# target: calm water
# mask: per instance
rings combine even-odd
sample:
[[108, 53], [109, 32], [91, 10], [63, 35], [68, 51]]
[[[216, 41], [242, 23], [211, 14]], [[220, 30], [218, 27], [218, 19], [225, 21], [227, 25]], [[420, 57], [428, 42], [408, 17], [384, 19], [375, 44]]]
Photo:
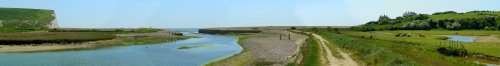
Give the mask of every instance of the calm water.
[[[185, 32], [185, 35], [192, 36], [200, 36], [203, 38], [195, 38], [173, 42], [157, 44], [128, 46], [123, 46], [101, 49], [90, 50], [74, 51], [52, 52], [24, 53], [0, 53], [0, 65], [3, 66], [199, 66], [207, 63], [239, 52], [243, 49], [237, 44], [237, 40], [233, 37], [191, 33]], [[182, 46], [199, 45], [203, 44], [210, 44], [209, 46], [205, 46], [201, 47], [184, 50], [178, 50], [177, 48]], [[188, 31], [194, 31], [196, 30], [190, 29]]]
[[458, 36], [447, 36], [450, 38], [447, 40], [455, 41], [468, 42], [475, 42], [473, 41], [477, 38], [470, 37]]

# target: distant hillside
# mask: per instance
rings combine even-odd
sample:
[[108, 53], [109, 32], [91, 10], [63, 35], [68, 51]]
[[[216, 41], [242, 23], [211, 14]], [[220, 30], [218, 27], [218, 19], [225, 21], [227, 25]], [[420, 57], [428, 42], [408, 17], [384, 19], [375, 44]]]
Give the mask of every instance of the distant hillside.
[[439, 12], [431, 14], [432, 15], [426, 14], [418, 14], [414, 12], [407, 12], [405, 13], [401, 16], [394, 18], [390, 18], [384, 15], [380, 16], [378, 21], [371, 21], [366, 24], [360, 26], [354, 27], [353, 28], [359, 29], [367, 31], [378, 30], [422, 30], [437, 29], [460, 30], [466, 29], [473, 30], [478, 30], [482, 29], [489, 30], [495, 30], [500, 29], [500, 11], [472, 11], [464, 13], [459, 13], [452, 11], [448, 11], [444, 12]]
[[0, 30], [10, 30], [14, 29], [33, 30], [43, 29], [52, 28], [56, 28], [57, 26], [56, 18], [53, 10], [36, 9], [16, 8], [0, 8]]

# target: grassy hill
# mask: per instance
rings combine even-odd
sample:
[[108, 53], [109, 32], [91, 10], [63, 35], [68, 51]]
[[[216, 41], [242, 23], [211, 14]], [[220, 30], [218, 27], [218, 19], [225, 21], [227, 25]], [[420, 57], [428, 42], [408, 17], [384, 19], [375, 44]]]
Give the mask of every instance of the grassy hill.
[[0, 31], [4, 31], [2, 32], [13, 30], [36, 30], [49, 28], [46, 26], [51, 24], [51, 23], [55, 18], [55, 16], [53, 16], [54, 12], [53, 10], [36, 9], [18, 8], [1, 8], [0, 6]]
[[447, 11], [445, 12], [439, 12], [431, 14], [432, 15], [426, 14], [419, 14], [412, 12], [407, 12], [402, 15], [404, 16], [395, 17], [397, 18], [390, 18], [384, 15], [379, 17], [379, 20], [375, 21], [371, 21], [366, 24], [359, 26], [353, 28], [364, 30], [366, 31], [379, 30], [422, 30], [437, 29], [460, 30], [466, 29], [471, 30], [495, 30], [500, 29], [500, 11], [472, 11], [464, 13], [459, 13], [452, 11]]

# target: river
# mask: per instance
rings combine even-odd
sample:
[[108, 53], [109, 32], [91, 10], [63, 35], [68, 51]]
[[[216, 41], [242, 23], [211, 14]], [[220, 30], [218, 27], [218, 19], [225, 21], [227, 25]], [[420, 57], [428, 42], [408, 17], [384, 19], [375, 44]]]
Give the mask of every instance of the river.
[[[242, 48], [237, 44], [237, 38], [233, 37], [216, 35], [202, 34], [195, 33], [197, 29], [175, 29], [177, 30], [192, 31], [190, 32], [182, 32], [188, 36], [199, 36], [202, 38], [193, 38], [185, 40], [181, 40], [173, 42], [162, 43], [158, 44], [141, 45], [127, 46], [119, 46], [107, 48], [88, 50], [71, 51], [53, 52], [45, 52], [23, 53], [0, 53], [0, 65], [5, 66], [199, 66], [213, 61], [219, 59], [241, 52]], [[194, 45], [203, 45], [203, 46], [194, 48], [186, 49], [176, 49], [182, 46], [192, 46]]]

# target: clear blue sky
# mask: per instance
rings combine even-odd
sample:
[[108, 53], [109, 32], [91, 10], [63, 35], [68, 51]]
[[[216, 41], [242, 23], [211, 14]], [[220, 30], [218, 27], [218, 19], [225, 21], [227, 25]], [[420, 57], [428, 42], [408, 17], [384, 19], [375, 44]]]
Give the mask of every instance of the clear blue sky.
[[57, 15], [60, 27], [85, 28], [107, 28], [136, 27], [147, 27], [151, 26], [159, 28], [186, 28], [193, 27], [197, 28], [214, 27], [252, 26], [287, 26], [291, 25], [302, 26], [346, 26], [359, 25], [377, 19], [379, 15], [385, 14], [393, 18], [400, 15], [406, 11], [413, 11], [419, 13], [424, 13], [429, 14], [442, 11], [453, 11], [462, 12], [474, 10], [500, 10], [500, 0], [0, 0], [0, 7], [30, 8], [47, 9], [55, 10]]

